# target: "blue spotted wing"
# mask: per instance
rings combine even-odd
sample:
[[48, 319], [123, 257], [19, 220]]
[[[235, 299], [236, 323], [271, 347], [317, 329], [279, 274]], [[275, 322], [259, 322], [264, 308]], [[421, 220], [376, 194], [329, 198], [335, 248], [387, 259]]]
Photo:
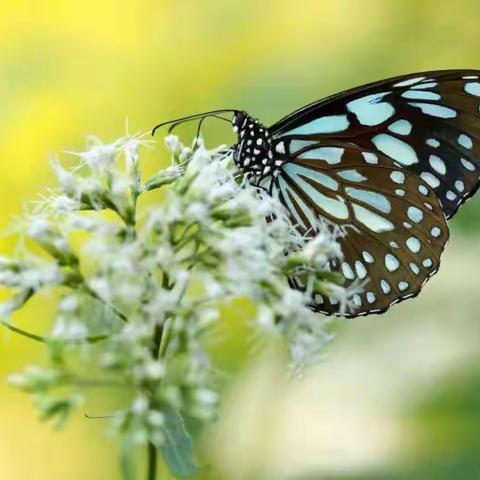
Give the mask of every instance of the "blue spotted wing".
[[[449, 234], [444, 213], [437, 197], [428, 184], [415, 174], [404, 170], [383, 154], [374, 153], [341, 141], [327, 141], [301, 147], [293, 160], [284, 165], [280, 174], [271, 180], [270, 189], [273, 195], [278, 197], [289, 211], [298, 231], [305, 236], [314, 236], [317, 223], [323, 221], [339, 227], [343, 234], [341, 240], [344, 257], [341, 261], [331, 261], [330, 270], [341, 272], [349, 284], [356, 282], [364, 283], [364, 291], [353, 297], [354, 309], [345, 316], [353, 316], [383, 312], [394, 303], [418, 294], [425, 281], [438, 270], [440, 257]], [[338, 302], [325, 295], [316, 294], [312, 300], [314, 309], [326, 314], [339, 314]], [[298, 279], [292, 279], [293, 285], [298, 288], [304, 287]]]
[[272, 126], [269, 130], [287, 156], [295, 156], [295, 140], [314, 141], [337, 139], [352, 143], [366, 150], [387, 155], [406, 170], [416, 173], [432, 188], [439, 199], [447, 218], [452, 217], [462, 203], [476, 192], [479, 186], [480, 168], [480, 70], [447, 70], [412, 74], [388, 79], [343, 92], [311, 104], [289, 115]]
[[[479, 186], [480, 170], [480, 71], [463, 70], [419, 73], [393, 78], [350, 90], [309, 105], [291, 114], [271, 127], [275, 150], [286, 162], [277, 176], [271, 180], [271, 189], [285, 204], [299, 230], [308, 235], [317, 219], [325, 219], [343, 230], [344, 261], [330, 264], [331, 271], [340, 271], [349, 283], [365, 281], [364, 291], [353, 298], [355, 308], [348, 316], [383, 312], [393, 304], [418, 294], [424, 284], [439, 268], [441, 254], [449, 235], [446, 219], [452, 217], [464, 201], [475, 193]], [[312, 299], [314, 309], [329, 314], [338, 314], [338, 305], [327, 296], [318, 294]], [[291, 279], [296, 288], [303, 288], [298, 279]]]

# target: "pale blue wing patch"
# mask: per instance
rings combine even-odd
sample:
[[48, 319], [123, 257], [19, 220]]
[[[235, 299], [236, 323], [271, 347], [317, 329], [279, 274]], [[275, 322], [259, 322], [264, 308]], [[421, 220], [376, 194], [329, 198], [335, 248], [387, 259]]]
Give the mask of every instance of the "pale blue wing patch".
[[390, 221], [383, 217], [362, 206], [352, 203], [352, 205], [356, 219], [372, 231], [376, 233], [391, 231], [394, 229], [394, 225]]
[[346, 104], [347, 109], [354, 114], [361, 125], [368, 126], [373, 126], [381, 124], [395, 114], [395, 110], [391, 103], [387, 101], [382, 101], [383, 98], [391, 92], [383, 92], [365, 96], [351, 101]]
[[344, 200], [339, 196], [336, 197], [339, 199], [334, 199], [325, 195], [318, 190], [299, 176], [296, 176], [294, 180], [299, 188], [301, 188], [303, 191], [319, 209], [323, 210], [326, 214], [338, 220], [346, 220], [349, 216], [349, 212]]
[[331, 116], [326, 116], [318, 118], [298, 127], [291, 130], [285, 133], [287, 135], [308, 135], [317, 134], [338, 133], [346, 130], [350, 125], [346, 115], [333, 115]]
[[387, 269], [389, 272], [393, 272], [397, 270], [400, 266], [400, 264], [398, 260], [395, 255], [388, 253], [390, 254], [386, 254], [384, 259], [385, 261], [385, 265]]
[[399, 135], [405, 136], [410, 134], [412, 129], [412, 125], [409, 121], [402, 119], [401, 119], [389, 125], [388, 130]]
[[392, 208], [390, 201], [383, 195], [374, 191], [359, 189], [351, 187], [346, 187], [345, 190], [348, 196], [352, 198], [360, 201], [367, 204], [372, 207], [384, 213], [390, 213]]
[[425, 81], [425, 83], [423, 82], [419, 84], [411, 86], [411, 89], [416, 89], [414, 90], [421, 89], [428, 89], [436, 87], [438, 84], [438, 82], [434, 81]]
[[480, 97], [480, 83], [478, 82], [467, 82], [464, 87], [465, 92], [471, 95], [475, 96]]
[[408, 102], [408, 104], [412, 106], [420, 109], [423, 113], [434, 117], [446, 119], [453, 118], [457, 117], [457, 112], [451, 108], [440, 105], [426, 103], [420, 102]]
[[445, 163], [441, 158], [436, 155], [431, 154], [429, 158], [429, 162], [432, 168], [438, 173], [442, 175], [446, 175], [446, 167]]
[[419, 160], [414, 149], [411, 145], [392, 136], [387, 134], [380, 134], [373, 137], [372, 141], [377, 148], [392, 159], [406, 166], [415, 164], [419, 162]]
[[329, 175], [320, 172], [294, 163], [287, 163], [283, 168], [284, 172], [298, 182], [299, 178], [298, 176], [301, 175], [308, 178], [313, 181], [322, 185], [328, 189], [336, 191], [339, 187], [338, 183]]
[[425, 76], [419, 76], [421, 77], [416, 77], [412, 78], [402, 81], [399, 82], [395, 84], [394, 83], [394, 87], [405, 87], [410, 86], [416, 84], [420, 82], [426, 78]]
[[325, 161], [330, 165], [340, 164], [344, 150], [343, 148], [335, 147], [319, 147], [321, 148], [312, 149], [302, 153], [297, 158], [306, 159], [316, 159]]
[[404, 98], [418, 100], [431, 100], [435, 101], [441, 99], [441, 95], [437, 93], [428, 91], [418, 90], [407, 90], [400, 95]]
[[319, 143], [315, 140], [312, 141], [304, 140], [292, 140], [290, 143], [290, 153], [293, 155], [297, 154], [302, 149]]
[[458, 140], [457, 140], [460, 146], [464, 147], [466, 149], [472, 149], [473, 147], [473, 142], [471, 137], [465, 134], [461, 134], [460, 136], [459, 134]]
[[359, 173], [357, 170], [353, 169], [347, 169], [349, 170], [344, 170], [337, 172], [337, 175], [343, 179], [348, 181], [351, 182], [362, 182], [367, 181], [367, 178]]

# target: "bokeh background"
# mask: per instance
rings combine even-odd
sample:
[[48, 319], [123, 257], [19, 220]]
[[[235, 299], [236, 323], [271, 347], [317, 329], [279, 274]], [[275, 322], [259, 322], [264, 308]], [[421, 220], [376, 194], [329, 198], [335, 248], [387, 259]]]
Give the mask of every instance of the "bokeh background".
[[[149, 0], [121, 1], [18, 0], [0, 5], [0, 226], [2, 231], [45, 186], [52, 182], [48, 159], [62, 151], [83, 148], [86, 135], [92, 133], [108, 141], [125, 133], [126, 118], [131, 132], [148, 130], [161, 120], [222, 107], [242, 107], [269, 124], [295, 108], [342, 89], [394, 75], [430, 69], [479, 67], [478, 1], [352, 0]], [[480, 295], [480, 197], [467, 203], [452, 222], [453, 235], [440, 270], [419, 298], [396, 307], [387, 314], [343, 323], [328, 359], [300, 385], [283, 384], [279, 357], [263, 358], [258, 366], [241, 374], [235, 401], [226, 401], [225, 422], [207, 443], [219, 478], [372, 479], [480, 479]], [[72, 480], [118, 478], [116, 445], [104, 434], [104, 424], [84, 419], [81, 411], [64, 432], [38, 422], [31, 399], [10, 388], [4, 380], [8, 373], [44, 358], [42, 348], [1, 330], [0, 335], [0, 478], [11, 480]], [[216, 360], [234, 376], [249, 360], [249, 334], [245, 321], [247, 306], [237, 305], [226, 312], [223, 343], [215, 347]], [[51, 304], [44, 302], [17, 316], [18, 323], [39, 333], [47, 326]], [[232, 142], [232, 133], [211, 123], [204, 133], [209, 144]], [[89, 413], [103, 413], [104, 399], [100, 394], [88, 405]], [[2, 253], [13, 249], [11, 237], [0, 238]], [[153, 168], [165, 161], [160, 152], [150, 159]], [[193, 132], [185, 129], [185, 140]]]

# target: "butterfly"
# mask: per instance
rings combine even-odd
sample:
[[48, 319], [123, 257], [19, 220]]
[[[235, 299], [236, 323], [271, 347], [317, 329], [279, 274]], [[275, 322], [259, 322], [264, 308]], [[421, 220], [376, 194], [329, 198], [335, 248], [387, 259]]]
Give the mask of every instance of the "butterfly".
[[[233, 147], [233, 159], [254, 184], [262, 186], [285, 206], [298, 232], [308, 238], [315, 236], [318, 222], [326, 222], [343, 232], [340, 239], [344, 259], [330, 261], [329, 270], [343, 274], [347, 285], [363, 282], [363, 291], [353, 296], [353, 309], [346, 313], [340, 311], [338, 303], [327, 295], [313, 294], [310, 308], [325, 314], [351, 317], [384, 312], [394, 304], [417, 295], [427, 280], [438, 270], [442, 253], [449, 236], [447, 221], [455, 214], [460, 206], [478, 190], [480, 179], [480, 70], [445, 70], [410, 74], [387, 79], [348, 90], [310, 104], [293, 112], [268, 128], [244, 111], [225, 109], [185, 118], [200, 118], [199, 130], [206, 116], [216, 116], [233, 111], [232, 126], [239, 140]], [[297, 289], [306, 288], [294, 277], [290, 282]]]

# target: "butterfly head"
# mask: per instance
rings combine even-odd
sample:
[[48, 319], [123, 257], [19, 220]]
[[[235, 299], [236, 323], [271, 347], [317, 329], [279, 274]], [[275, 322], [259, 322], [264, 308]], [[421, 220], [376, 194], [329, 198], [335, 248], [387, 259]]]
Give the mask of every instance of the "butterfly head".
[[256, 119], [252, 117], [245, 112], [240, 111], [235, 113], [232, 122], [233, 131], [238, 135], [238, 141], [233, 150], [233, 156], [235, 163], [246, 173], [250, 173], [253, 177], [264, 178], [270, 175], [274, 175], [278, 174], [278, 170], [284, 162], [275, 157], [272, 144], [273, 141], [269, 130]]

